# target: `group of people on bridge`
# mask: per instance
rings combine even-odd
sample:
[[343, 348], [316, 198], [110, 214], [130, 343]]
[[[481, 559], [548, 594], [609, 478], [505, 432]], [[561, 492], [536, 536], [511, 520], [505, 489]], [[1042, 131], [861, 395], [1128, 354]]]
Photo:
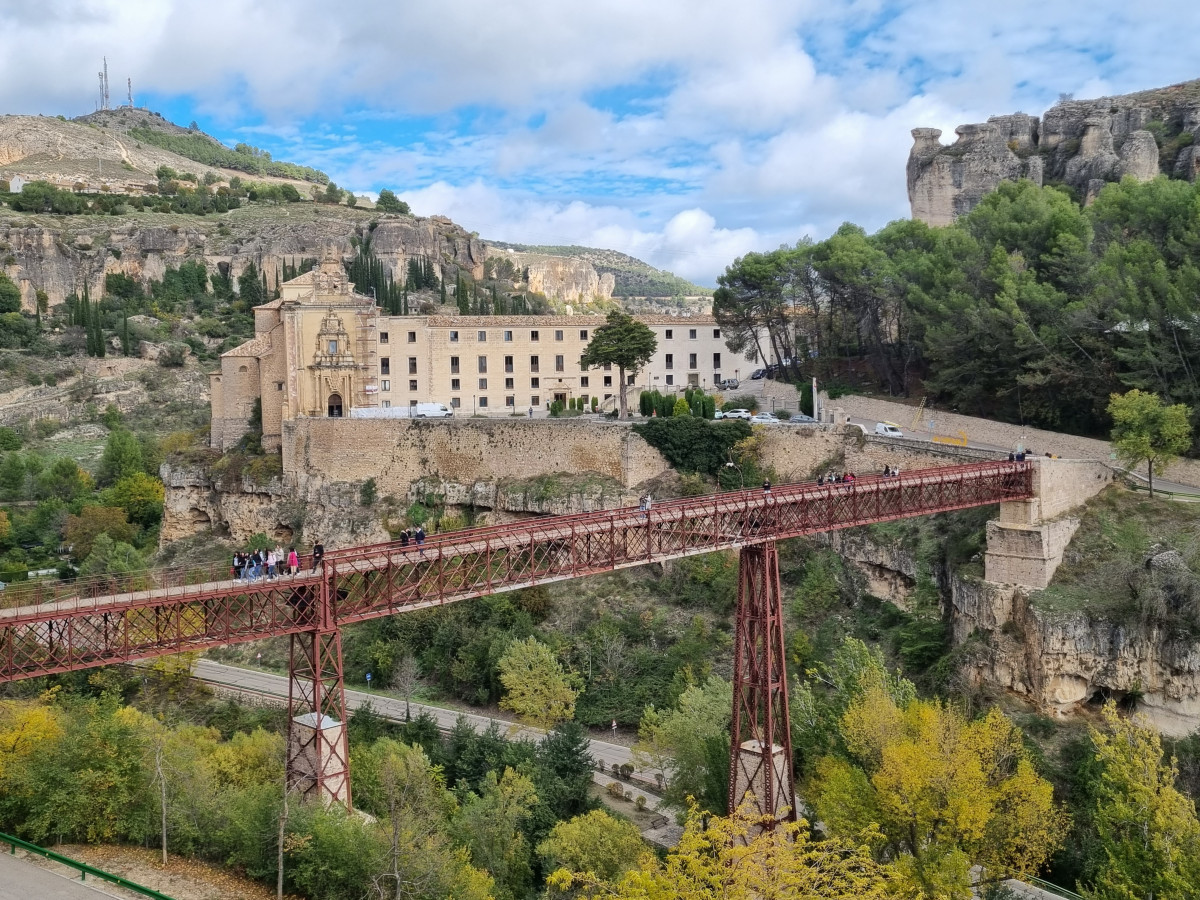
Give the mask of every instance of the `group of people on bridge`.
[[285, 552], [281, 546], [273, 548], [234, 552], [231, 567], [234, 580], [254, 581], [264, 578], [272, 579], [285, 574], [296, 574], [299, 570], [299, 557], [294, 546]]

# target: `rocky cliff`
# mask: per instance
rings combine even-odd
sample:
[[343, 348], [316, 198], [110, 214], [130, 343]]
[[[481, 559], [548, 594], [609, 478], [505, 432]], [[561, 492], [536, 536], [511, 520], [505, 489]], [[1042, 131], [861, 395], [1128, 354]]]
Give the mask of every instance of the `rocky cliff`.
[[482, 480], [466, 484], [427, 478], [411, 483], [406, 494], [363, 505], [361, 484], [288, 474], [260, 482], [245, 476], [222, 479], [205, 466], [175, 462], [164, 464], [159, 472], [167, 491], [160, 541], [163, 545], [211, 530], [229, 534], [235, 542], [243, 542], [259, 531], [284, 543], [322, 539], [327, 546], [350, 546], [392, 540], [389, 529], [404, 525], [408, 505], [418, 502], [437, 507], [442, 516], [464, 516], [469, 512], [477, 524], [497, 524], [534, 515], [559, 515], [634, 505], [639, 494], [611, 480], [592, 475], [582, 477], [565, 474], [535, 478]]
[[190, 260], [202, 261], [210, 272], [221, 272], [236, 278], [253, 262], [274, 287], [284, 261], [293, 264], [331, 252], [348, 260], [355, 254], [350, 239], [367, 234], [372, 220], [378, 223], [371, 233], [373, 250], [397, 278], [404, 278], [409, 258], [426, 258], [453, 281], [457, 268], [482, 279], [486, 244], [446, 218], [380, 217], [346, 208], [299, 204], [275, 208], [250, 207], [231, 211], [220, 219], [141, 213], [115, 220], [111, 218], [13, 215], [0, 227], [0, 267], [20, 286], [26, 307], [32, 312], [36, 290], [44, 290], [53, 305], [87, 285], [93, 297], [103, 296], [105, 275], [120, 272], [143, 282], [161, 278], [166, 270]]
[[[972, 682], [1018, 696], [1047, 714], [1067, 716], [1084, 705], [1109, 699], [1133, 701], [1164, 734], [1183, 736], [1200, 728], [1200, 641], [1152, 625], [1117, 623], [1089, 616], [1083, 611], [1068, 613], [1046, 611], [1031, 601], [1031, 592], [942, 569], [933, 573], [939, 584], [954, 646], [962, 647], [961, 665]], [[866, 531], [831, 534], [831, 546], [865, 578], [868, 592], [903, 608], [918, 576], [918, 560], [903, 547], [873, 539]]]
[[945, 225], [969, 211], [1002, 181], [1027, 178], [1037, 183], [1062, 183], [1074, 189], [1083, 200], [1090, 201], [1105, 183], [1129, 176], [1145, 181], [1159, 174], [1194, 181], [1200, 171], [1200, 79], [1161, 89], [1092, 100], [1063, 99], [1040, 118], [1021, 113], [992, 117], [985, 123], [958, 126], [954, 144], [942, 145], [940, 129], [913, 128], [914, 142], [907, 165], [908, 191], [913, 218], [935, 225]]
[[544, 255], [501, 249], [489, 249], [489, 253], [510, 260], [517, 272], [523, 274], [530, 292], [543, 294], [560, 302], [577, 305], [585, 305], [598, 300], [612, 300], [615, 284], [614, 276], [610, 273], [599, 274], [591, 263], [581, 258]]

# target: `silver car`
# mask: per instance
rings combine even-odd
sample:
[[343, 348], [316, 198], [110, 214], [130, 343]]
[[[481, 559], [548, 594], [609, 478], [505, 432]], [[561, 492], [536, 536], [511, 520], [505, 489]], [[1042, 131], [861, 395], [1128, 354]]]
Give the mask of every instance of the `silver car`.
[[779, 425], [781, 420], [771, 413], [761, 412], [753, 416], [749, 420], [751, 424], [768, 425]]
[[744, 419], [748, 420], [752, 418], [754, 414], [750, 410], [743, 408], [739, 408], [725, 411], [722, 418]]

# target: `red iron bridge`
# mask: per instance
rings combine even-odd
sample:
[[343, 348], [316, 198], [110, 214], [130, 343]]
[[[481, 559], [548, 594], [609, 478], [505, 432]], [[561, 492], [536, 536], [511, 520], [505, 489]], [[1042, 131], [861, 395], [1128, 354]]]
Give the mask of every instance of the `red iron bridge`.
[[330, 550], [314, 570], [254, 581], [233, 580], [229, 568], [152, 571], [129, 576], [10, 586], [0, 610], [0, 683], [278, 636], [290, 636], [288, 774], [294, 790], [332, 802], [350, 803], [340, 629], [345, 625], [496, 593], [719, 550], [740, 551], [736, 615], [730, 789], [732, 807], [750, 790], [763, 814], [796, 816], [784, 649], [783, 621], [776, 541], [804, 535], [1033, 497], [1033, 462], [990, 462], [909, 472], [897, 477], [863, 477], [850, 484], [794, 484], [655, 503], [649, 512], [627, 507], [433, 535], [421, 548], [396, 542]]

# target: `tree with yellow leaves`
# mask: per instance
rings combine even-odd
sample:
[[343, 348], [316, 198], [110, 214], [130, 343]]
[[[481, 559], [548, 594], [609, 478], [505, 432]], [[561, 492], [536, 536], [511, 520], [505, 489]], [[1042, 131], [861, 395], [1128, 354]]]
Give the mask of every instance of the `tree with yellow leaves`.
[[1176, 760], [1164, 760], [1159, 734], [1145, 722], [1120, 718], [1113, 702], [1104, 707], [1105, 730], [1091, 729], [1091, 737], [1102, 772], [1096, 791], [1095, 823], [1105, 858], [1089, 895], [1097, 900], [1127, 900], [1131, 898], [1154, 898], [1158, 900], [1185, 900], [1197, 897], [1200, 884], [1200, 826], [1194, 802], [1176, 787]]
[[878, 841], [873, 847], [877, 858], [894, 860], [906, 897], [970, 897], [968, 869], [976, 864], [1005, 875], [1033, 875], [1060, 845], [1068, 819], [1053, 803], [1052, 786], [1035, 772], [1019, 730], [1003, 713], [994, 709], [977, 721], [967, 721], [959, 711], [938, 701], [912, 700], [901, 707], [881, 683], [868, 684], [842, 715], [840, 732], [850, 760], [827, 755], [819, 761], [808, 793], [821, 819], [834, 835], [856, 835], [874, 823], [880, 827]]
[[6, 776], [13, 767], [17, 766], [43, 746], [54, 742], [62, 735], [62, 727], [55, 709], [43, 703], [34, 703], [23, 701], [2, 701], [0, 705], [0, 786], [3, 786]]
[[893, 879], [889, 868], [873, 859], [868, 845], [878, 839], [870, 830], [854, 842], [811, 839], [807, 823], [782, 823], [772, 830], [765, 830], [747, 804], [731, 816], [706, 818], [693, 804], [680, 843], [661, 863], [651, 854], [644, 855], [639, 865], [612, 882], [591, 874], [558, 870], [547, 879], [551, 892], [575, 890], [587, 898], [614, 898], [618, 900], [717, 900], [721, 898], [752, 898], [763, 900], [879, 900], [890, 895]]

